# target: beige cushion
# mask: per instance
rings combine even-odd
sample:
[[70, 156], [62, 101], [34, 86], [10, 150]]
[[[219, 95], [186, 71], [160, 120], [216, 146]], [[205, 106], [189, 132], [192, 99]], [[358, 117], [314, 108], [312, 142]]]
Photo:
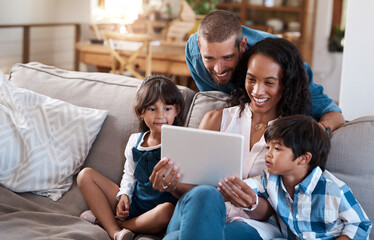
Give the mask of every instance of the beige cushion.
[[[93, 73], [69, 71], [46, 65], [34, 62], [26, 64], [17, 64], [10, 70], [10, 80], [14, 86], [26, 88], [48, 96], [66, 101], [78, 106], [108, 110], [108, 116], [103, 125], [101, 130], [92, 146], [84, 166], [89, 166], [95, 169], [113, 181], [119, 184], [122, 174], [125, 159], [123, 154], [125, 146], [130, 135], [135, 132], [139, 132], [139, 123], [133, 109], [137, 87], [142, 81], [137, 79], [113, 74], [101, 73]], [[188, 108], [194, 94], [192, 90], [182, 86], [179, 87], [186, 100], [187, 106], [184, 113], [187, 114]]]
[[227, 106], [226, 100], [228, 99], [229, 95], [225, 93], [217, 91], [211, 91], [207, 92], [200, 92], [195, 95], [192, 101], [191, 106], [185, 121], [185, 126], [190, 127], [197, 128], [199, 125], [203, 117], [208, 111], [216, 109], [221, 109]]
[[14, 87], [7, 79], [3, 78], [0, 81], [0, 156], [0, 164], [1, 168], [0, 177], [0, 184], [16, 192], [26, 192], [31, 191], [39, 195], [46, 196], [56, 201], [70, 188], [73, 181], [73, 175], [77, 173], [82, 165], [107, 115], [107, 111], [88, 108], [77, 107], [69, 103], [42, 95], [29, 90]]
[[[338, 178], [346, 183], [351, 189], [354, 195], [361, 205], [367, 214], [370, 220], [374, 220], [374, 189], [373, 185], [374, 179], [373, 167], [374, 159], [373, 153], [374, 147], [374, 116], [368, 116], [366, 117], [358, 118], [345, 124], [344, 126], [333, 132], [332, 143], [326, 168], [334, 174]], [[370, 239], [374, 239], [374, 234], [372, 230]]]

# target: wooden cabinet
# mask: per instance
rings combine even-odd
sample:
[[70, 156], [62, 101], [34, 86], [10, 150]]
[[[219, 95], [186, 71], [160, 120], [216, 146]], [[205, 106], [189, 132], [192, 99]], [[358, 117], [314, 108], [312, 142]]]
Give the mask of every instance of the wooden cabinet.
[[[258, 1], [248, 0], [221, 0], [217, 7], [219, 9], [226, 9], [237, 15], [243, 25], [253, 28], [269, 32], [292, 41], [299, 49], [303, 56], [304, 60], [310, 64], [312, 63], [313, 44], [314, 28], [315, 0], [294, 0], [272, 1], [262, 0]], [[264, 5], [269, 2], [274, 3], [274, 5], [268, 6]], [[270, 19], [273, 21], [272, 27], [268, 25]], [[279, 24], [283, 24], [282, 30], [279, 30]], [[258, 4], [251, 4], [255, 2], [261, 2]]]

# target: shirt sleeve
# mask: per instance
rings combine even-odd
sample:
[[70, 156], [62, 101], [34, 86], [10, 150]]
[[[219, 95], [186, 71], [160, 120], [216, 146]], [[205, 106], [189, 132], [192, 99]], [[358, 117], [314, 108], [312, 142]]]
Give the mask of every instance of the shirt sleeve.
[[121, 195], [125, 193], [128, 197], [131, 204], [132, 197], [133, 193], [136, 179], [134, 175], [134, 170], [135, 172], [136, 165], [133, 159], [132, 148], [135, 147], [139, 134], [132, 134], [130, 137], [128, 142], [126, 146], [124, 154], [126, 159], [121, 182], [119, 191], [116, 196], [117, 200], [119, 200]]
[[315, 83], [314, 84], [313, 77], [313, 72], [310, 66], [306, 63], [304, 63], [305, 69], [306, 74], [310, 82], [309, 86], [309, 90], [311, 95], [311, 101], [313, 109], [313, 117], [318, 121], [321, 117], [323, 115], [330, 112], [341, 112], [341, 110], [333, 101], [333, 100], [326, 95], [322, 86]]
[[347, 185], [343, 185], [341, 193], [341, 199], [339, 207], [339, 217], [344, 223], [344, 227], [342, 231], [342, 235], [345, 235], [352, 239], [368, 239], [369, 235], [372, 225], [371, 221], [369, 220], [366, 214], [359, 203], [358, 203], [350, 189]]
[[195, 48], [196, 48], [195, 43], [197, 46], [197, 40], [196, 33], [195, 35], [191, 35], [191, 36], [188, 40], [187, 45], [186, 43], [185, 54], [186, 62], [190, 72], [191, 76], [195, 82], [197, 87], [201, 91], [206, 91], [203, 82], [204, 82], [202, 78], [200, 76], [195, 68], [196, 64], [197, 63], [192, 62], [197, 60], [193, 60], [193, 58], [201, 57], [201, 55], [196, 53], [197, 52]]

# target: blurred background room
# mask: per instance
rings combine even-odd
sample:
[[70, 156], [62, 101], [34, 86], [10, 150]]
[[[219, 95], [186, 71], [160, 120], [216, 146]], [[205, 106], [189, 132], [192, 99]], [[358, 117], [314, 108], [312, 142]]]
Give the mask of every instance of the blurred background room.
[[347, 38], [346, 24], [347, 12], [351, 12], [352, 23], [356, 26], [351, 28], [352, 32], [358, 31], [357, 25], [369, 20], [361, 10], [374, 9], [372, 0], [214, 0], [208, 1], [198, 0], [32, 0], [0, 0], [0, 70], [7, 74], [14, 63], [35, 61], [69, 70], [110, 72], [130, 75], [141, 79], [150, 74], [157, 73], [169, 76], [179, 84], [184, 85], [196, 90], [184, 59], [184, 48], [189, 35], [196, 32], [199, 21], [210, 11], [216, 9], [225, 9], [234, 13], [243, 25], [271, 33], [289, 40], [296, 44], [302, 54], [305, 61], [310, 64], [314, 72], [314, 81], [324, 86], [326, 93], [340, 105], [343, 91], [353, 90], [350, 85], [347, 90], [342, 89], [343, 71], [343, 55]]

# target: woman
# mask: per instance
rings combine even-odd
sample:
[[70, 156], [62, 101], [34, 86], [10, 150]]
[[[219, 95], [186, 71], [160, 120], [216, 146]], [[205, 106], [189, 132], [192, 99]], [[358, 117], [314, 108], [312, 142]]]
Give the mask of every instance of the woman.
[[[279, 117], [297, 114], [306, 114], [311, 111], [310, 95], [308, 89], [309, 83], [306, 76], [301, 55], [295, 46], [286, 39], [267, 38], [257, 43], [245, 53], [236, 71], [237, 88], [232, 96], [231, 103], [232, 107], [206, 113], [199, 128], [241, 134], [245, 137], [245, 147], [243, 171], [243, 178], [260, 175], [265, 167], [265, 143], [263, 135], [268, 125], [274, 120]], [[226, 178], [218, 183], [218, 188], [203, 186], [196, 187], [183, 196], [178, 202], [172, 219], [168, 227], [166, 239], [176, 239], [180, 238], [193, 239], [247, 239], [250, 235], [252, 239], [265, 239], [279, 237], [279, 231], [273, 221], [262, 222], [246, 218], [245, 211], [249, 211], [255, 207], [258, 202], [247, 194], [248, 186], [241, 180], [237, 178]], [[168, 191], [179, 196], [191, 187], [178, 183], [179, 177], [178, 169], [174, 168], [169, 175], [163, 178], [162, 174], [173, 163], [169, 160], [162, 160], [155, 168], [151, 178], [154, 188], [163, 191]], [[231, 187], [232, 191], [227, 190], [226, 184]], [[225, 208], [224, 201], [228, 202]], [[178, 173], [177, 177], [172, 177]]]

